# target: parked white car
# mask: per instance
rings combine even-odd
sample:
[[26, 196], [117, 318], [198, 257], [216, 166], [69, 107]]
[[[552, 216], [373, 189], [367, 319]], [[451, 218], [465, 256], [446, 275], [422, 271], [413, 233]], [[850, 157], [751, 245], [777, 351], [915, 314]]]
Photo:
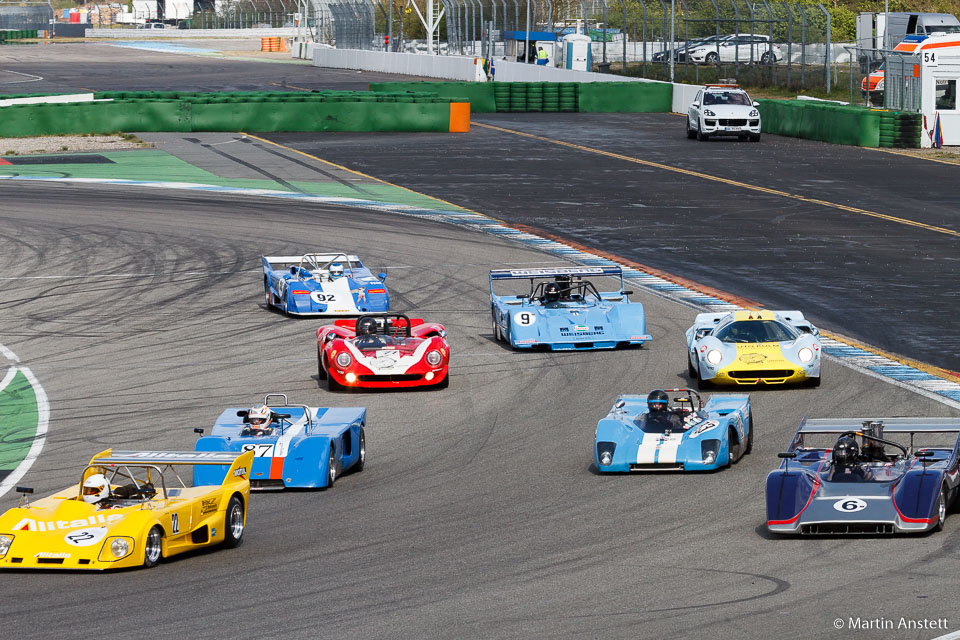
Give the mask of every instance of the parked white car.
[[686, 129], [687, 137], [704, 141], [713, 136], [737, 136], [741, 140], [759, 141], [761, 136], [761, 121], [757, 103], [752, 101], [747, 93], [736, 85], [708, 85], [699, 91], [689, 108]]
[[717, 42], [703, 44], [692, 49], [688, 53], [690, 60], [697, 63], [716, 64], [720, 62], [729, 62], [770, 64], [783, 60], [783, 53], [779, 46], [771, 41], [770, 36], [755, 34], [735, 34], [726, 37]]

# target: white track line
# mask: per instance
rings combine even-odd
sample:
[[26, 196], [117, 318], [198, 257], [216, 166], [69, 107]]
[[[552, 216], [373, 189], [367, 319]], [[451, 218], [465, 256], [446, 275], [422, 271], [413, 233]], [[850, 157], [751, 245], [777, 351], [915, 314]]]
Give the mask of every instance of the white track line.
[[[21, 371], [30, 383], [35, 394], [38, 412], [38, 421], [36, 433], [31, 446], [25, 458], [0, 484], [0, 497], [7, 493], [26, 473], [39, 456], [45, 443], [49, 420], [49, 406], [48, 399], [41, 385], [28, 367], [11, 367], [8, 371], [0, 390], [9, 384], [17, 370]], [[0, 344], [0, 350], [12, 361], [19, 362], [19, 358], [4, 346]]]
[[26, 77], [30, 79], [24, 80], [19, 80], [7, 82], [0, 83], [1, 84], [10, 84], [41, 81], [45, 78], [29, 74], [17, 72], [10, 70], [0, 70], [0, 71]]

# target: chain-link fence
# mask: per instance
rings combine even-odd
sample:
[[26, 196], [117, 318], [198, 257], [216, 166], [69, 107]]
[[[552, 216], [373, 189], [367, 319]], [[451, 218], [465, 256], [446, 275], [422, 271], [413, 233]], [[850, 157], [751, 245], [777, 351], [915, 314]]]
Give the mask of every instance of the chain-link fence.
[[44, 30], [49, 28], [50, 22], [54, 16], [52, 6], [47, 2], [12, 2], [4, 0], [0, 0], [0, 29], [31, 30]]

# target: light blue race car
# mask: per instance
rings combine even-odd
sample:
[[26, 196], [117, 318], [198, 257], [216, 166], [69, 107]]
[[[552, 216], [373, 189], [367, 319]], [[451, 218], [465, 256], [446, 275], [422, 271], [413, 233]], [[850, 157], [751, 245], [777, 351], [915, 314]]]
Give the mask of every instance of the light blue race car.
[[[594, 458], [599, 472], [709, 471], [729, 466], [751, 452], [754, 432], [749, 394], [714, 394], [705, 405], [697, 391], [685, 388], [654, 390], [646, 397], [639, 395], [620, 395], [609, 414], [598, 422], [595, 437]], [[670, 394], [676, 394], [671, 403]]]
[[[288, 404], [286, 394], [267, 394], [263, 404], [248, 408], [228, 408], [218, 417], [210, 435], [203, 435], [203, 429], [193, 430], [201, 435], [195, 446], [196, 451], [254, 452], [250, 483], [252, 490], [279, 490], [287, 487], [308, 488], [331, 488], [338, 476], [348, 469], [362, 472], [365, 462], [365, 408], [320, 408]], [[194, 466], [194, 485], [221, 484], [228, 466]]]
[[[492, 270], [489, 275], [493, 332], [497, 341], [507, 341], [511, 347], [520, 349], [537, 347], [553, 350], [611, 349], [628, 345], [641, 345], [652, 338], [646, 332], [643, 304], [628, 299], [633, 292], [624, 289], [622, 270], [617, 266], [542, 269], [514, 269]], [[529, 279], [530, 292], [518, 295], [498, 295], [494, 290], [495, 281]], [[601, 292], [584, 276], [620, 278], [619, 290], [612, 292]]]
[[357, 316], [373, 312], [385, 312], [389, 310], [389, 293], [384, 283], [387, 274], [379, 273], [376, 277], [355, 255], [334, 252], [330, 253], [312, 253], [299, 256], [262, 256], [264, 296], [267, 307], [277, 307], [289, 315]]

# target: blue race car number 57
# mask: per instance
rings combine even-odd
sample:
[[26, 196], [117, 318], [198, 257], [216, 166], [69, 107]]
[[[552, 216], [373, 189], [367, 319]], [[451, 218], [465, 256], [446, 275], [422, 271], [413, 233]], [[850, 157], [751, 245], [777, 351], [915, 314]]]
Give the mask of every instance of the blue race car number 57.
[[838, 501], [833, 504], [833, 508], [838, 511], [849, 513], [856, 512], [865, 509], [867, 505], [865, 501], [855, 498], [850, 498]]
[[535, 314], [526, 311], [522, 311], [514, 314], [514, 320], [516, 324], [523, 326], [529, 326], [534, 324], [536, 320]]

